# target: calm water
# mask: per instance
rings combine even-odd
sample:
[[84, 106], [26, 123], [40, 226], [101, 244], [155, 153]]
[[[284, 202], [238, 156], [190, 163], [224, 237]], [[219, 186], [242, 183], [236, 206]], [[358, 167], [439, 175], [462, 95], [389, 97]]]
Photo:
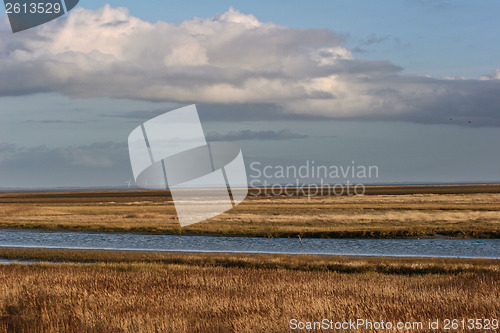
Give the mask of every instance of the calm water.
[[476, 257], [500, 259], [500, 240], [486, 239], [463, 240], [459, 239], [314, 239], [302, 238], [302, 245], [298, 238], [273, 238], [235, 237], [186, 236], [119, 233], [61, 232], [52, 232], [21, 230], [0, 230], [0, 247], [19, 247], [85, 249], [127, 250], [150, 251], [193, 252], [268, 253], [301, 254], [336, 255], [385, 256], [436, 257]]

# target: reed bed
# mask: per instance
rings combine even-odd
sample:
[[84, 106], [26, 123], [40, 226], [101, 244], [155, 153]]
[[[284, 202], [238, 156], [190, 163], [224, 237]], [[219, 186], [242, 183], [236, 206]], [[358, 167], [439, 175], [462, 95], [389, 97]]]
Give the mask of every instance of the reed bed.
[[[440, 274], [394, 274], [371, 271], [345, 273], [332, 270], [294, 270], [279, 268], [238, 267], [219, 265], [200, 265], [144, 261], [140, 262], [101, 262], [90, 265], [68, 264], [0, 265], [0, 332], [290, 332], [292, 319], [305, 322], [324, 320], [345, 321], [363, 318], [370, 321], [413, 322], [442, 321], [447, 318], [500, 318], [500, 272], [496, 270]], [[437, 332], [425, 328], [417, 330], [403, 330], [407, 332]], [[360, 329], [360, 333], [378, 330]]]
[[178, 265], [204, 267], [246, 268], [255, 269], [281, 269], [303, 271], [329, 271], [343, 273], [364, 273], [373, 272], [385, 274], [414, 275], [438, 274], [483, 273], [500, 272], [500, 260], [490, 259], [434, 258], [363, 257], [304, 255], [266, 254], [237, 254], [215, 253], [176, 253], [120, 251], [84, 250], [44, 249], [0, 248], [0, 258], [15, 260], [35, 262], [82, 263], [117, 263], [121, 264], [134, 263], [143, 263], [159, 265]]

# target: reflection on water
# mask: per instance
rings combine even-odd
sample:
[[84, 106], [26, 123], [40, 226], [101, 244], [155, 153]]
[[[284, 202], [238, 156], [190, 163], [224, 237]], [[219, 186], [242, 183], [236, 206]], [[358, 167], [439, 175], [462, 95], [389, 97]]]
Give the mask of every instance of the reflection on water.
[[2, 258], [4, 259], [0, 259], [0, 264], [6, 265], [11, 264], [19, 263], [20, 264], [32, 264], [36, 262], [31, 260], [30, 260], [10, 259], [6, 259]]
[[298, 238], [223, 237], [160, 235], [123, 233], [60, 232], [50, 232], [27, 230], [0, 230], [0, 247], [23, 247], [48, 248], [129, 250], [150, 251], [195, 252], [266, 253], [340, 255], [399, 256], [424, 257], [476, 257], [500, 259], [500, 240], [494, 239], [314, 239], [302, 238], [302, 245]]

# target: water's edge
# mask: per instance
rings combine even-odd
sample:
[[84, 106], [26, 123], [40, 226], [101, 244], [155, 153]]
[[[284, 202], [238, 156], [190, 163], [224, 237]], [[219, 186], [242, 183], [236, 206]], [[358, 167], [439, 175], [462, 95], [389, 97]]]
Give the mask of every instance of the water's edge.
[[300, 254], [358, 256], [417, 257], [442, 257], [479, 258], [500, 259], [500, 239], [460, 239], [438, 238], [403, 239], [357, 239], [279, 238], [205, 236], [187, 236], [121, 233], [75, 232], [51, 232], [27, 230], [8, 230], [2, 229], [0, 233], [0, 247], [21, 248], [33, 248], [91, 250], [136, 251], [203, 253]]
[[272, 234], [264, 233], [222, 233], [199, 231], [201, 232], [191, 231], [184, 231], [180, 233], [169, 230], [164, 230], [160, 231], [136, 229], [125, 230], [112, 228], [100, 230], [95, 230], [83, 228], [75, 228], [69, 229], [65, 228], [57, 229], [47, 229], [36, 227], [26, 226], [12, 226], [5, 228], [0, 228], [0, 230], [50, 232], [70, 232], [93, 233], [109, 233], [130, 234], [153, 235], [190, 236], [229, 237], [234, 237], [279, 238], [296, 238], [300, 235], [304, 238], [339, 239], [409, 239], [434, 238], [439, 239], [443, 238], [448, 239], [500, 239], [500, 234], [495, 231], [486, 231], [479, 233], [464, 233], [463, 231], [430, 233], [430, 234], [421, 233], [409, 234], [404, 231], [345, 231], [295, 232], [280, 232]]

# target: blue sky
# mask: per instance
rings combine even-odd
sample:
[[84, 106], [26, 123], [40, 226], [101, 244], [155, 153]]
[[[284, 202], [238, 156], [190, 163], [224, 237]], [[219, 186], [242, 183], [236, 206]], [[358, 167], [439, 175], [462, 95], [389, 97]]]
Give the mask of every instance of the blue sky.
[[264, 165], [300, 165], [308, 160], [327, 165], [348, 165], [352, 163], [379, 166], [381, 176], [366, 183], [500, 182], [500, 23], [496, 17], [500, 9], [499, 1], [436, 1], [414, 0], [376, 2], [372, 1], [148, 1], [147, 5], [137, 1], [103, 1], [85, 0], [68, 15], [29, 31], [12, 34], [4, 15], [0, 30], [0, 187], [122, 186], [132, 177], [127, 148], [127, 134], [144, 121], [174, 108], [196, 103], [208, 138], [231, 138], [242, 146], [246, 164], [257, 161]]

